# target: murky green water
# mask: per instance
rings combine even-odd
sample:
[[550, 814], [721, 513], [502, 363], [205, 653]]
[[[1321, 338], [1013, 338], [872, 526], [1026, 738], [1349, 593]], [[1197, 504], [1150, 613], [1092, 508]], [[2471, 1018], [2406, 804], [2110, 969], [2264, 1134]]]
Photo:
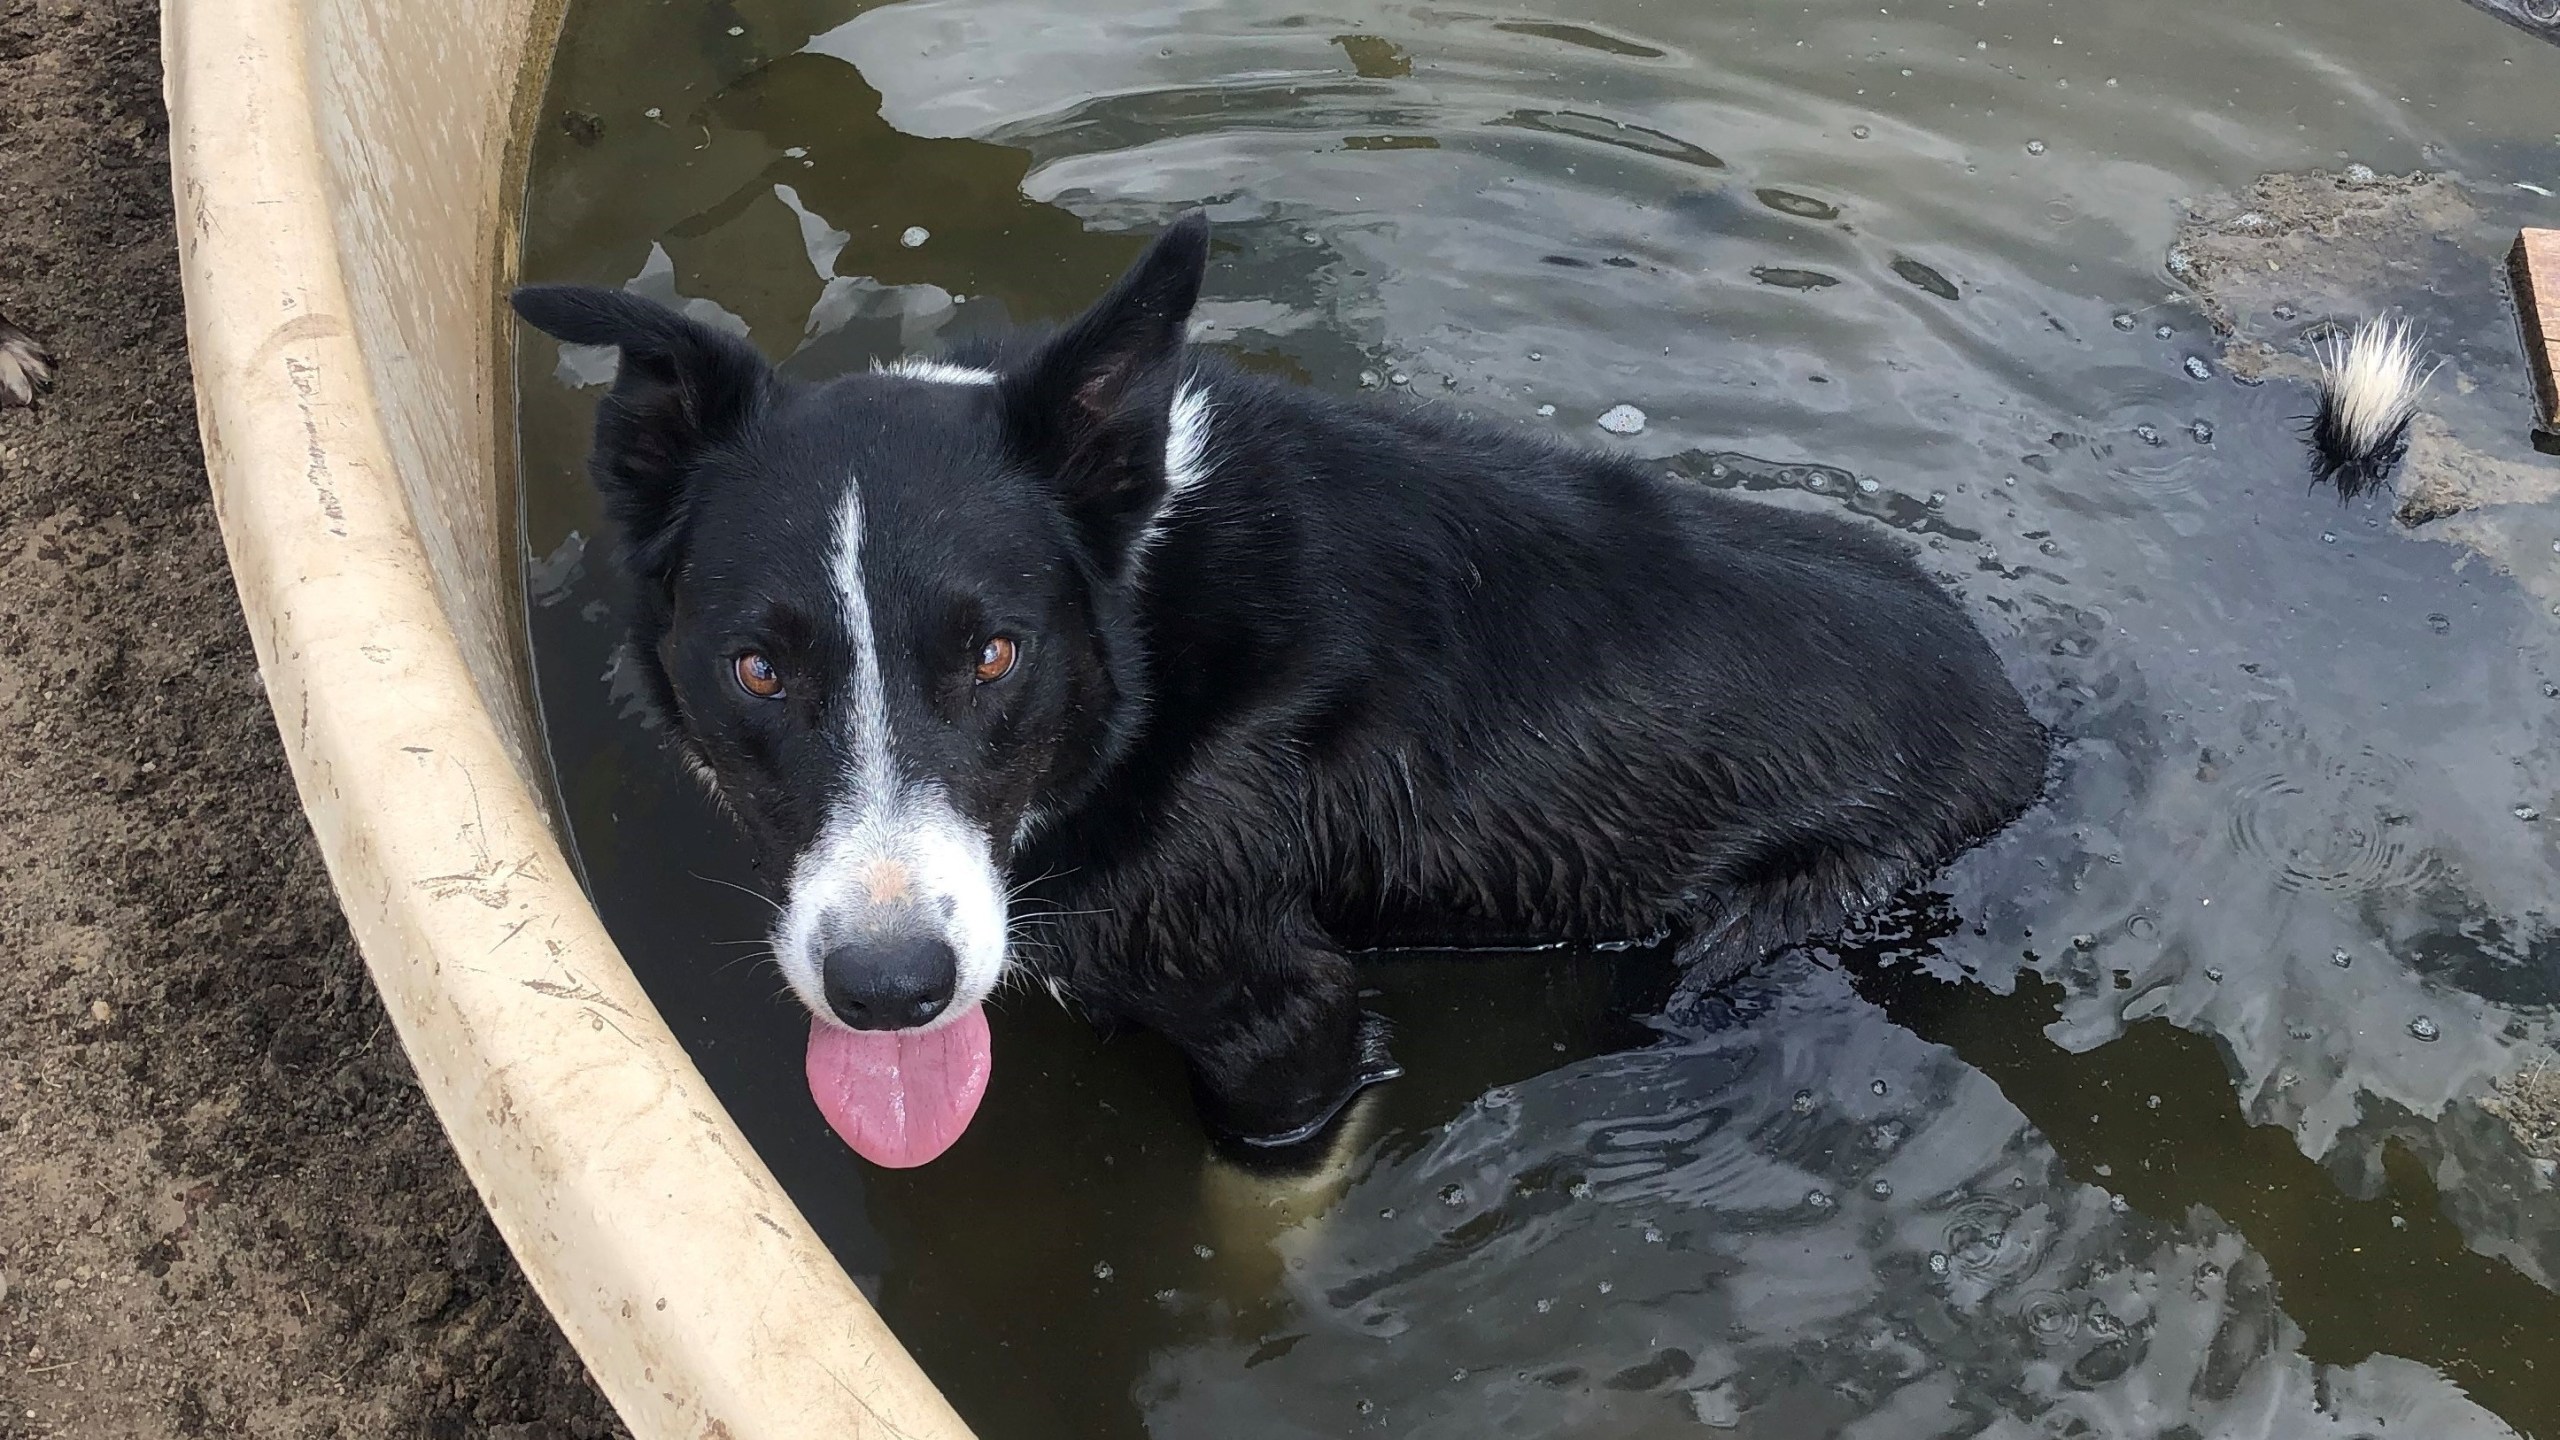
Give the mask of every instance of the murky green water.
[[[800, 1081], [802, 1019], [756, 956], [762, 883], [616, 683], [581, 456], [597, 367], [536, 338], [523, 351], [522, 436], [536, 660], [570, 825], [604, 916], [749, 1134], [962, 1413], [992, 1436], [1978, 1435], [2560, 1435], [2560, 1205], [2552, 1173], [2478, 1099], [2552, 1047], [2560, 957], [2551, 908], [2560, 811], [2560, 507], [2521, 505], [2416, 530], [2305, 490], [2291, 423], [2310, 403], [2297, 383], [2240, 384], [2164, 267], [2184, 199], [2346, 161], [2456, 175], [2470, 209], [2420, 264], [2374, 266], [2360, 310], [2405, 306], [2448, 357], [2429, 406], [2490, 461], [2525, 466], [2521, 364], [2490, 273], [2513, 225], [2559, 221], [2560, 53], [2452, 0], [1715, 5], [1564, 0], [1541, 10], [985, 0], [704, 4], [578, 0], [536, 151], [524, 272], [678, 297], [812, 375], [1084, 304], [1175, 209], [1206, 202], [1221, 225], [1206, 338], [1326, 388], [1376, 385], [1639, 451], [1694, 479], [1901, 527], [1968, 597], [2068, 750], [2054, 801], [1861, 941], [1754, 976], [1693, 1031], [1643, 1025], [1663, 977], [1607, 956], [1409, 957], [1375, 967], [1410, 1073], [1363, 1114], [1328, 1185], [1272, 1186], [1208, 1157], [1171, 1056], [1144, 1036], [1103, 1043], [1037, 996], [1006, 1001], [990, 1100], [960, 1147], [921, 1173], [868, 1173], [823, 1128]], [[1619, 401], [1652, 417], [1641, 437], [1612, 442], [1591, 421]]]

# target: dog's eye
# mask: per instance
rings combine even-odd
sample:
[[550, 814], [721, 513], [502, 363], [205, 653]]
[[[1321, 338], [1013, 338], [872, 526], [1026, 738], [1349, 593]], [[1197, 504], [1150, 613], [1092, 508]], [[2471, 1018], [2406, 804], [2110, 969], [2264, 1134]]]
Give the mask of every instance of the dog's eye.
[[999, 635], [989, 639], [978, 654], [975, 663], [975, 678], [980, 683], [991, 683], [1002, 679], [1011, 672], [1017, 663], [1019, 650], [1017, 642], [1010, 637]]
[[784, 682], [778, 669], [762, 652], [748, 651], [738, 655], [733, 663], [734, 676], [739, 687], [751, 696], [761, 699], [775, 699], [784, 695]]

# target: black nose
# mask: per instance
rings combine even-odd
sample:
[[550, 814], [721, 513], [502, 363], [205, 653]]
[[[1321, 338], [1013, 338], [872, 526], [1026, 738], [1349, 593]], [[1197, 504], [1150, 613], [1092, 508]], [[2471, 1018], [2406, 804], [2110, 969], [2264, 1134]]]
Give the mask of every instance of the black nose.
[[956, 984], [956, 958], [950, 946], [938, 937], [899, 937], [875, 943], [839, 946], [827, 951], [822, 960], [823, 991], [831, 1009], [844, 1024], [857, 1030], [898, 1030], [925, 1024], [949, 1006]]

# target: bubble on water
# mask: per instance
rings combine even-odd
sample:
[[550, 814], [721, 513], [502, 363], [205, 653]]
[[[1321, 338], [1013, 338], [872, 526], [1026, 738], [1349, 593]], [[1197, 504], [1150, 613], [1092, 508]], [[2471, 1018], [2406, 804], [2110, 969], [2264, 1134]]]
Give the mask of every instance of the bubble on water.
[[2218, 984], [2224, 980], [2224, 972], [2222, 968], [2218, 967], [2207, 967], [2203, 973], [2210, 982]]
[[1376, 1407], [1373, 1401], [1365, 1397], [1357, 1400], [1355, 1404], [1356, 1413], [1365, 1416], [1374, 1413]]
[[1551, 1298], [1541, 1298], [1535, 1301], [1534, 1306], [1537, 1313], [1542, 1314], [1550, 1313], [1554, 1303]]
[[2120, 331], [2132, 331], [2137, 323], [2136, 317], [2128, 312], [2120, 312], [2112, 317], [2112, 325]]
[[1568, 1195], [1575, 1200], [1589, 1200], [1593, 1195], [1595, 1190], [1587, 1178], [1577, 1178], [1568, 1185]]
[[2347, 183], [2357, 185], [2368, 185], [2376, 182], [2378, 178], [2377, 172], [2371, 166], [2359, 162], [2351, 163], [2344, 168], [2343, 175]]
[[2146, 445], [2157, 447], [2165, 444], [2165, 439], [2156, 427], [2146, 422], [2134, 426], [2134, 434]]
[[1467, 1190], [1461, 1185], [1453, 1183], [1442, 1187], [1438, 1197], [1443, 1205], [1452, 1208], [1462, 1208], [1470, 1202]]
[[[2167, 268], [2173, 275], [2183, 278], [2190, 276], [2194, 268], [2193, 257], [2182, 247], [2173, 247], [2167, 253], [2165, 263]], [[2161, 330], [2165, 331], [2167, 327], [2163, 326]]]
[[1851, 133], [1854, 138], [1862, 140], [1869, 138], [1871, 131], [1867, 125], [1860, 124], [1852, 126]]
[[1597, 1288], [1598, 1293], [1605, 1296], [1614, 1292], [1614, 1282], [1607, 1280], [1598, 1281]]
[[1322, 244], [1322, 238], [1320, 234], [1315, 232], [1306, 232], [1301, 237], [1304, 243], [1311, 245]]
[[1532, 350], [1527, 353], [1527, 359], [1532, 362], [1541, 362], [1543, 357], [1541, 352]]
[[1389, 373], [1388, 380], [1391, 385], [1398, 386], [1405, 386], [1409, 384], [1411, 378], [1408, 373], [1399, 371]]
[[1651, 1244], [1659, 1244], [1663, 1242], [1664, 1236], [1657, 1226], [1651, 1223], [1647, 1223], [1642, 1227], [1641, 1234], [1644, 1243]]
[[1857, 482], [1859, 490], [1863, 493], [1873, 494], [1880, 490], [1880, 482], [1872, 478], [1861, 477]]
[[1805, 1204], [1818, 1211], [1829, 1210], [1835, 1203], [1832, 1197], [1824, 1190], [1816, 1189], [1808, 1192]]
[[1537, 408], [1535, 414], [1542, 418], [1554, 416], [1557, 412], [1557, 407], [1551, 403], [1542, 403]]
[[1630, 436], [1640, 433], [1645, 427], [1647, 418], [1642, 410], [1630, 404], [1621, 403], [1600, 414], [1596, 422], [1603, 430], [1615, 435]]
[[2175, 333], [2173, 327], [2165, 323], [2155, 325], [2153, 333], [2156, 339], [2167, 340], [2173, 338]]
[[1519, 1102], [1516, 1092], [1508, 1086], [1498, 1086], [1486, 1092], [1481, 1101], [1489, 1109], [1506, 1109], [1514, 1106]]
[[1810, 476], [1808, 483], [1812, 489], [1828, 489], [1828, 477], [1818, 472]]
[[2030, 139], [2025, 147], [2030, 155], [2041, 155], [2045, 153], [2047, 148], [2045, 143], [2040, 139]]
[[1108, 1281], [1113, 1277], [1114, 1271], [1112, 1266], [1106, 1262], [1097, 1262], [1092, 1268], [1092, 1274], [1097, 1281]]
[[2538, 821], [2541, 817], [2541, 813], [2536, 807], [2529, 805], [2518, 805], [2512, 808], [2511, 813], [2517, 820], [2529, 823]]
[[903, 230], [899, 237], [899, 242], [902, 247], [913, 249], [923, 246], [930, 238], [930, 233], [924, 226], [910, 226]]
[[655, 120], [662, 117], [663, 112], [660, 107], [650, 107], [643, 111], [644, 117]]
[[2313, 1038], [2313, 1030], [2307, 1025], [2296, 1022], [2287, 1025], [2287, 1033], [2290, 1038], [2296, 1041], [2307, 1041]]
[[782, 153], [786, 158], [800, 159], [806, 157], [809, 152], [806, 146], [791, 146], [784, 149]]
[[2333, 964], [2342, 969], [2350, 967], [2352, 963], [2352, 955], [2345, 948], [2335, 949], [2332, 956]]
[[1927, 1256], [1926, 1266], [1934, 1276], [1945, 1277], [1950, 1273], [1951, 1263], [1949, 1256], [1942, 1252], [1933, 1252]]
[[2200, 418], [2191, 422], [2189, 433], [2196, 442], [2203, 444], [2211, 444], [2215, 436], [2215, 429], [2209, 421]]
[[1889, 1085], [1884, 1079], [1876, 1079], [1871, 1082], [1870, 1089], [1873, 1094], [1880, 1097], [1885, 1096], [1889, 1093]]
[[2323, 531], [2320, 537], [2323, 543], [2328, 544], [2336, 544], [2338, 537], [2334, 532]]
[[2449, 634], [2452, 624], [2450, 617], [2442, 613], [2430, 613], [2426, 618], [2430, 630], [2437, 635]]
[[1383, 378], [1378, 371], [1364, 369], [1359, 373], [1358, 382], [1363, 388], [1375, 388], [1383, 383]]
[[1214, 1259], [1216, 1251], [1212, 1247], [1206, 1244], [1196, 1244], [1192, 1249], [1195, 1257], [1202, 1260]]
[[2295, 318], [2298, 312], [2290, 303], [2280, 302], [2272, 307], [2272, 316], [2279, 321], [2290, 321]]
[[2540, 687], [2541, 694], [2547, 699], [2560, 699], [2560, 683], [2544, 682]]
[[1944, 507], [1948, 498], [1945, 492], [1939, 491], [1933, 491], [1927, 496], [1926, 503], [1931, 509], [1939, 509]]
[[2119, 1195], [2110, 1196], [2109, 1207], [2112, 1212], [2118, 1214], [2127, 1214], [2130, 1208], [2125, 1196]]
[[746, 29], [742, 26], [734, 25], [727, 28], [727, 35], [734, 37], [743, 36]]
[[2190, 378], [2201, 381], [2210, 379], [2213, 373], [2210, 363], [2198, 355], [2189, 355], [2182, 361], [2182, 368]]
[[1797, 1115], [1807, 1115], [1812, 1113], [1815, 1108], [1815, 1098], [1811, 1090], [1798, 1090], [1791, 1100], [1791, 1108]]
[[2153, 1110], [2159, 1109], [2162, 1104], [2162, 1097], [2156, 1094], [2147, 1097], [2146, 1107]]
[[2429, 1017], [2423, 1015], [2414, 1018], [2408, 1025], [2409, 1033], [2422, 1042], [2434, 1042], [2440, 1038], [2440, 1030], [2436, 1022]]
[[1888, 1179], [1881, 1177], [1877, 1177], [1870, 1182], [1869, 1189], [1871, 1195], [1878, 1200], [1889, 1199], [1893, 1192], [1892, 1185]]

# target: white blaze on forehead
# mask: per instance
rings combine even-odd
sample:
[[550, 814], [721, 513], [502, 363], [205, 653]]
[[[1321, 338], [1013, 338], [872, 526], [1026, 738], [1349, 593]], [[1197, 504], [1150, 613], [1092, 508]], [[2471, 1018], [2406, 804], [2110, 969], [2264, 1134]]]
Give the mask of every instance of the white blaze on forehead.
[[849, 761], [816, 836], [791, 869], [788, 900], [777, 922], [775, 948], [788, 983], [815, 1015], [833, 1018], [823, 992], [822, 961], [829, 947], [874, 942], [896, 934], [940, 933], [958, 961], [955, 995], [936, 1026], [980, 1003], [994, 987], [1004, 965], [1006, 898], [988, 836], [959, 813], [940, 785], [900, 774], [863, 559], [865, 524], [859, 481], [848, 475], [829, 561], [830, 576], [850, 660], [840, 718]]
[[929, 382], [964, 385], [995, 385], [1000, 377], [995, 371], [977, 367], [964, 366], [922, 357], [904, 357], [884, 365], [875, 363], [874, 370], [878, 373]]

